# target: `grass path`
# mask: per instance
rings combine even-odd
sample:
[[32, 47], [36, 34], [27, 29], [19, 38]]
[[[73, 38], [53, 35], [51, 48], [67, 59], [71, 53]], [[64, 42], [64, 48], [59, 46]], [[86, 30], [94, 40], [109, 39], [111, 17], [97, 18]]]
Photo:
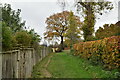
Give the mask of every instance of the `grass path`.
[[34, 65], [34, 69], [32, 75], [33, 78], [51, 78], [52, 77], [51, 73], [47, 70], [48, 65], [50, 62], [53, 54], [51, 54], [49, 55], [40, 62], [35, 66]]
[[44, 65], [42, 66], [44, 66], [42, 70], [42, 72], [44, 76], [45, 77], [49, 78], [53, 76], [51, 74], [47, 69], [48, 65], [50, 62], [52, 56], [50, 56], [46, 64]]
[[38, 78], [48, 77], [57, 78], [106, 78], [113, 77], [113, 76], [110, 71], [108, 71], [102, 70], [101, 66], [93, 66], [87, 61], [80, 58], [79, 57], [68, 54], [69, 53], [68, 51], [64, 51], [64, 52], [57, 53], [53, 53], [48, 56], [34, 67], [33, 73], [33, 77]]

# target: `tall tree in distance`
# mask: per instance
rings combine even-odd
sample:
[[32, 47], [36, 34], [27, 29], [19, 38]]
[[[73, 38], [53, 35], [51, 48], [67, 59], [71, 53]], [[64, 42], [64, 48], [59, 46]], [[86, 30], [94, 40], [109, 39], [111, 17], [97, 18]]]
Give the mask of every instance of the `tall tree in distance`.
[[70, 47], [71, 49], [72, 47], [72, 45], [77, 42], [80, 38], [80, 31], [81, 25], [80, 18], [78, 16], [74, 16], [73, 12], [71, 11], [68, 18], [69, 23], [68, 27], [69, 26], [67, 31], [66, 34], [66, 39]]
[[[47, 28], [46, 26], [47, 30], [44, 34], [46, 39], [52, 40], [55, 36], [56, 37], [61, 38], [61, 49], [63, 49], [63, 47], [64, 43], [63, 45], [64, 38], [69, 26], [69, 20], [68, 19], [70, 12], [66, 11], [63, 11], [63, 12], [55, 14], [47, 18], [46, 22], [47, 26]], [[76, 16], [75, 18], [77, 18]]]
[[[103, 11], [107, 11], [113, 9], [113, 4], [110, 4], [112, 3], [107, 1], [101, 0], [104, 2], [96, 2], [96, 0], [86, 0], [86, 2], [82, 2], [82, 0], [76, 0], [75, 5], [76, 3], [77, 9], [77, 11], [82, 12], [84, 15], [84, 24], [82, 28], [83, 31], [83, 35], [86, 42], [87, 41], [92, 40], [94, 31], [94, 27], [96, 20], [95, 21], [96, 17], [95, 16], [97, 13], [101, 15], [103, 14]], [[91, 1], [93, 2], [90, 2]]]

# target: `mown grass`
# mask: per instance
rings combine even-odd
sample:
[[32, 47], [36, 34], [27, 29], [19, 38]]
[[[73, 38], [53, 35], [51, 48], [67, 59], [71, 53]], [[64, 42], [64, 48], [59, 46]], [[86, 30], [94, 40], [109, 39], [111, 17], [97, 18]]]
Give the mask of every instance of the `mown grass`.
[[63, 51], [65, 52], [62, 52], [54, 54], [54, 55], [51, 59], [51, 61], [47, 68], [49, 72], [53, 75], [54, 78], [115, 78], [115, 76], [113, 75], [115, 71], [107, 71], [103, 70], [101, 66], [94, 66], [92, 65], [87, 61], [78, 57], [68, 54], [67, 55], [68, 51]]
[[34, 67], [32, 75], [32, 78], [44, 78], [45, 75], [43, 74], [44, 72], [42, 70], [49, 59], [49, 58], [52, 54], [53, 57], [52, 57], [50, 62], [47, 68], [48, 71], [52, 74], [52, 78], [116, 78], [113, 74], [117, 71], [107, 71], [103, 70], [101, 66], [94, 66], [92, 65], [87, 61], [76, 56], [74, 56], [70, 54], [69, 55], [69, 51], [63, 51], [65, 52], [55, 53], [50, 54], [36, 65]]

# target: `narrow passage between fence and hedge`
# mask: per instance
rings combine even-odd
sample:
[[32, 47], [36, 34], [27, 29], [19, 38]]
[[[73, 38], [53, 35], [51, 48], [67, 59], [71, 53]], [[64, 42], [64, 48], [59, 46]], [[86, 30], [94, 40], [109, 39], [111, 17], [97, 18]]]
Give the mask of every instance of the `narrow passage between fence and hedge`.
[[[117, 77], [113, 74], [115, 74], [115, 71], [107, 71], [102, 69], [102, 66], [95, 66], [91, 65], [89, 61], [76, 56], [71, 55], [69, 51], [62, 51], [64, 52], [57, 53], [53, 53], [48, 56], [35, 66], [33, 72], [33, 77], [36, 78], [42, 78], [46, 77], [57, 78], [114, 78]], [[44, 74], [47, 73], [41, 70], [45, 69], [46, 68], [46, 69], [51, 75], [52, 76], [48, 76]], [[49, 59], [50, 60], [49, 64], [46, 66], [48, 67], [44, 67], [44, 65], [46, 65], [47, 62], [48, 64]]]

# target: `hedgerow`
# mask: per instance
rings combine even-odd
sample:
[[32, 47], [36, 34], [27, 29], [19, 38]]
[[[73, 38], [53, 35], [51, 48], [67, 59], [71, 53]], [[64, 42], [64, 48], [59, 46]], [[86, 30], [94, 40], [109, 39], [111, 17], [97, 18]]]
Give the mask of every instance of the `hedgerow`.
[[81, 56], [79, 57], [84, 58], [90, 60], [91, 63], [96, 65], [100, 64], [103, 65], [104, 68], [109, 70], [116, 69], [120, 69], [120, 36], [114, 36], [106, 38], [105, 38], [101, 40], [91, 41], [85, 42], [81, 42], [77, 44], [74, 44], [74, 51], [75, 49], [74, 55]]

